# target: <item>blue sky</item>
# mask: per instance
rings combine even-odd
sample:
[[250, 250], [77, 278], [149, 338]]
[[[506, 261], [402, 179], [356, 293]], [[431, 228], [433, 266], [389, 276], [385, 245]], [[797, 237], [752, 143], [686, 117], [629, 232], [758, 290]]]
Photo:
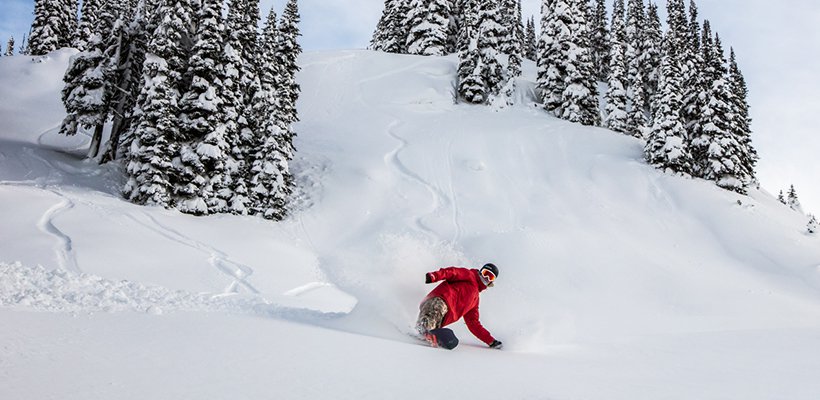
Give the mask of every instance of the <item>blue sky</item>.
[[[697, 0], [701, 19], [710, 19], [714, 30], [720, 33], [728, 52], [730, 45], [735, 48], [740, 66], [748, 80], [754, 134], [753, 141], [761, 156], [758, 172], [764, 188], [776, 193], [794, 183], [808, 212], [820, 213], [820, 186], [816, 177], [820, 176], [818, 157], [820, 150], [820, 130], [816, 121], [820, 111], [820, 77], [820, 29], [820, 2], [813, 0], [790, 0], [786, 5], [768, 0]], [[384, 0], [300, 0], [303, 36], [301, 42], [305, 50], [365, 48], [383, 7]], [[4, 0], [0, 17], [0, 41], [5, 49], [5, 41], [13, 34], [18, 42], [27, 31], [32, 19], [33, 0]], [[522, 6], [525, 17], [539, 13], [540, 0], [523, 0]], [[280, 13], [286, 0], [261, 0], [260, 8], [265, 15], [272, 6]], [[660, 0], [661, 10], [665, 10], [665, 1]]]

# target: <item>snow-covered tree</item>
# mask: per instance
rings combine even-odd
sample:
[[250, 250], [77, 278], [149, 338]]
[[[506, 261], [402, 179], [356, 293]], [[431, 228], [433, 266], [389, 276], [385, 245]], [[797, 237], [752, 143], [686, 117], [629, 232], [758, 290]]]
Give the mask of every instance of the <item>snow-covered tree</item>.
[[84, 0], [82, 4], [82, 10], [77, 35], [74, 46], [81, 51], [87, 49], [92, 37], [95, 33], [99, 34], [103, 31], [100, 26], [100, 15], [106, 2], [105, 0]]
[[14, 38], [12, 35], [8, 40], [6, 49], [4, 55], [7, 56], [13, 56], [14, 54], [15, 48], [14, 50], [15, 43]]
[[786, 203], [790, 208], [796, 211], [803, 212], [802, 207], [795, 189], [794, 185], [791, 185], [787, 194]]
[[617, 132], [629, 132], [628, 124], [626, 82], [625, 48], [626, 34], [624, 22], [625, 9], [624, 0], [614, 0], [609, 49], [611, 49], [609, 70], [608, 89], [606, 96], [606, 127]]
[[407, 4], [406, 0], [385, 0], [384, 9], [383, 13], [379, 21], [370, 43], [370, 49], [380, 51], [395, 53], [406, 53], [407, 31], [404, 24], [404, 21], [407, 9]]
[[227, 131], [220, 111], [224, 102], [220, 95], [225, 92], [222, 84], [221, 67], [220, 62], [223, 49], [223, 25], [218, 0], [203, 0], [198, 15], [198, 31], [186, 75], [192, 76], [190, 88], [182, 95], [179, 105], [180, 115], [180, 162], [175, 165], [179, 179], [174, 188], [177, 206], [180, 211], [198, 215], [225, 212], [227, 203], [217, 196], [225, 180], [226, 161], [230, 150], [225, 135]]
[[585, 125], [597, 125], [600, 121], [597, 87], [594, 68], [590, 54], [588, 25], [586, 19], [588, 12], [588, 5], [586, 0], [571, 0], [569, 4], [569, 14], [572, 19], [569, 25], [570, 32], [567, 51], [568, 55], [566, 62], [566, 76], [565, 80], [566, 86], [562, 94], [562, 101], [560, 118]]
[[159, 51], [153, 40], [145, 61], [143, 77], [144, 83], [138, 104], [139, 110], [139, 117], [126, 159], [126, 171], [127, 181], [123, 189], [123, 195], [129, 200], [138, 204], [162, 206], [168, 208], [173, 206], [173, 159], [178, 153], [179, 134], [176, 120], [178, 95], [174, 83], [170, 78], [172, 74], [164, 59], [156, 55]]
[[743, 75], [738, 66], [734, 50], [730, 49], [728, 85], [732, 100], [732, 111], [731, 130], [742, 147], [742, 153], [739, 155], [742, 169], [744, 174], [754, 179], [756, 174], [755, 167], [759, 159], [757, 152], [753, 146], [751, 140], [751, 120], [749, 112], [748, 93], [748, 89]]
[[458, 82], [458, 91], [460, 98], [470, 103], [477, 104], [484, 103], [487, 97], [482, 74], [483, 65], [481, 59], [481, 53], [478, 48], [477, 39], [472, 39], [467, 48], [459, 51]]
[[411, 54], [433, 56], [440, 56], [446, 54], [450, 19], [450, 8], [447, 0], [411, 0], [410, 13], [407, 20], [409, 32], [407, 39], [407, 52]]
[[479, 7], [477, 35], [477, 48], [481, 55], [481, 75], [483, 82], [487, 101], [493, 101], [494, 97], [502, 94], [502, 90], [510, 77], [509, 68], [509, 60], [502, 51], [503, 39], [509, 34], [504, 26], [499, 4], [493, 0], [479, 0]]
[[145, 1], [129, 11], [123, 12], [123, 16], [131, 16], [130, 22], [114, 35], [118, 61], [111, 104], [113, 123], [110, 137], [100, 161], [104, 163], [120, 158], [126, 153], [130, 147], [137, 108], [136, 103], [141, 91], [143, 69], [149, 38], [149, 25]]
[[94, 132], [93, 136], [97, 137], [102, 134], [103, 127], [107, 117], [109, 94], [107, 86], [110, 82], [112, 70], [104, 53], [103, 38], [97, 33], [90, 38], [88, 50], [77, 54], [72, 57], [68, 68], [63, 79], [66, 84], [62, 92], [62, 98], [67, 114], [61, 125], [60, 133], [66, 135], [75, 135], [80, 128]]
[[261, 85], [253, 101], [254, 112], [258, 114], [258, 123], [256, 141], [252, 158], [250, 185], [251, 213], [270, 219], [282, 220], [286, 214], [287, 199], [291, 192], [292, 178], [289, 172], [288, 162], [292, 159], [292, 143], [287, 140], [289, 132], [282, 129], [277, 112], [278, 103], [276, 85], [280, 70], [276, 64], [277, 38], [278, 34], [275, 13], [271, 10], [260, 38], [260, 54], [261, 58], [259, 74]]
[[569, 3], [565, 0], [543, 0], [541, 10], [542, 15], [541, 22], [541, 33], [538, 44], [538, 59], [537, 86], [544, 108], [555, 115], [559, 115], [562, 111], [563, 93], [566, 87], [566, 62], [568, 58], [569, 26], [571, 22], [571, 16], [569, 12]]
[[694, 1], [690, 1], [690, 20], [686, 32], [687, 36], [682, 58], [683, 91], [682, 96], [683, 104], [681, 112], [682, 120], [687, 131], [687, 135], [691, 139], [701, 136], [702, 127], [701, 123], [703, 119], [701, 113], [704, 108], [705, 94], [709, 89], [713, 78], [704, 73], [704, 69], [709, 67], [703, 65], [704, 61], [701, 46], [701, 31], [698, 19], [698, 10]]
[[662, 25], [658, 13], [658, 8], [655, 3], [649, 2], [647, 9], [647, 18], [644, 33], [643, 57], [645, 62], [643, 63], [645, 83], [644, 88], [644, 95], [649, 105], [649, 122], [654, 121], [655, 110], [657, 101], [656, 100], [659, 84], [660, 69], [663, 43], [663, 34]]
[[780, 191], [777, 198], [779, 202], [785, 205], [787, 205], [787, 202], [784, 195], [783, 190], [780, 190]]
[[692, 158], [686, 140], [686, 133], [680, 118], [681, 101], [680, 96], [680, 69], [674, 43], [668, 42], [662, 58], [659, 93], [657, 99], [657, 110], [654, 121], [645, 146], [645, 153], [647, 161], [658, 168], [670, 172], [685, 175], [691, 175], [692, 167]]
[[537, 44], [536, 37], [535, 24], [534, 17], [527, 20], [525, 38], [525, 58], [532, 61], [536, 61], [537, 57]]
[[815, 216], [810, 214], [809, 216], [809, 220], [807, 224], [807, 229], [808, 233], [813, 234], [817, 233], [818, 231], [818, 222]]
[[643, 137], [645, 128], [650, 124], [648, 117], [648, 100], [645, 91], [646, 71], [644, 53], [646, 18], [643, 0], [630, 0], [627, 4], [625, 33], [626, 37], [625, 59], [627, 67], [627, 93], [629, 108], [628, 125], [627, 132], [636, 137]]
[[521, 16], [521, 0], [502, 0], [499, 12], [504, 29], [503, 36], [499, 38], [499, 50], [507, 56], [508, 62], [507, 70], [511, 76], [520, 76], [523, 53], [524, 34]]
[[35, 0], [34, 5], [34, 19], [31, 26], [28, 44], [28, 54], [36, 56], [44, 55], [54, 50], [65, 47], [70, 47], [72, 40], [72, 34], [69, 16], [73, 13], [76, 19], [76, 9], [70, 10], [70, 2], [63, 0]]
[[610, 47], [613, 40], [610, 37], [610, 32], [607, 26], [607, 14], [605, 0], [594, 0], [594, 7], [591, 7], [589, 25], [591, 55], [595, 70], [596, 79], [600, 81], [607, 81], [609, 78], [611, 49]]
[[726, 62], [720, 40], [717, 36], [713, 44], [703, 43], [704, 52], [711, 52], [710, 56], [704, 58], [704, 62], [710, 62], [704, 71], [708, 87], [700, 114], [701, 135], [692, 139], [693, 153], [696, 161], [698, 176], [715, 181], [720, 187], [745, 194], [747, 184], [751, 182], [751, 177], [744, 171], [741, 160], [743, 152], [743, 146], [731, 129], [732, 117], [732, 102], [731, 95], [727, 82], [728, 71], [726, 67]]

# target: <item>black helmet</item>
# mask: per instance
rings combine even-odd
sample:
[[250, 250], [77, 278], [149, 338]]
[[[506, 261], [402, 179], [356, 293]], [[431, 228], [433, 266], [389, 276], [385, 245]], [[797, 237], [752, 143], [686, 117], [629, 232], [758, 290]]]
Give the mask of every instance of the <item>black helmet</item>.
[[498, 268], [492, 263], [487, 263], [480, 269], [489, 269], [497, 278], [499, 274]]

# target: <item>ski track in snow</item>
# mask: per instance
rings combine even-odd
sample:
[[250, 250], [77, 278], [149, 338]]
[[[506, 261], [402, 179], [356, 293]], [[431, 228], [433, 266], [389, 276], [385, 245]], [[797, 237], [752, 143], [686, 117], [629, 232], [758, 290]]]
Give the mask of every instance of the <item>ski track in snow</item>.
[[423, 186], [430, 194], [433, 199], [428, 211], [419, 214], [420, 216], [415, 219], [415, 224], [417, 228], [432, 237], [437, 238], [438, 233], [424, 223], [425, 216], [432, 215], [449, 203], [444, 193], [436, 187], [425, 180], [411, 170], [400, 160], [399, 155], [407, 146], [409, 143], [396, 132], [397, 128], [405, 124], [399, 120], [395, 120], [387, 127], [387, 134], [399, 142], [398, 146], [384, 156], [386, 164], [406, 178]]
[[255, 295], [261, 293], [246, 280], [253, 273], [253, 269], [244, 265], [230, 260], [229, 256], [225, 253], [209, 245], [191, 238], [161, 223], [154, 217], [147, 213], [143, 212], [139, 214], [147, 220], [147, 222], [132, 214], [127, 214], [128, 218], [137, 223], [171, 240], [209, 255], [208, 263], [222, 273], [229, 277], [232, 281], [223, 291], [222, 295], [232, 294], [237, 293], [240, 286], [245, 288]]
[[40, 230], [55, 237], [58, 243], [55, 247], [59, 268], [78, 273], [81, 271], [78, 265], [71, 237], [58, 228], [54, 222], [55, 218], [64, 212], [73, 209], [75, 205], [73, 201], [55, 190], [48, 190], [63, 199], [58, 203], [47, 210], [40, 219], [37, 225]]

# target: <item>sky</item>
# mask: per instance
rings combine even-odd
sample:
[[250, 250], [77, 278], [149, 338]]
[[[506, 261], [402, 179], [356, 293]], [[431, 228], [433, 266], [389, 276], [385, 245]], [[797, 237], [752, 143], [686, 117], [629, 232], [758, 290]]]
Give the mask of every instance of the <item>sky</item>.
[[[754, 144], [761, 158], [757, 171], [763, 188], [775, 194], [794, 184], [806, 212], [820, 213], [820, 186], [816, 185], [820, 165], [816, 161], [820, 145], [820, 130], [816, 119], [820, 111], [820, 78], [816, 71], [820, 71], [820, 29], [820, 3], [815, 0], [790, 0], [787, 6], [776, 7], [770, 0], [697, 0], [701, 19], [710, 19], [714, 31], [721, 35], [726, 49], [733, 46], [749, 87]], [[318, 50], [365, 48], [382, 11], [384, 0], [300, 0], [302, 38], [301, 43], [305, 51]], [[0, 40], [5, 50], [5, 43], [12, 34], [19, 41], [27, 31], [32, 19], [33, 0], [4, 0], [0, 16]], [[522, 0], [522, 11], [525, 17], [539, 13], [541, 0]], [[286, 0], [261, 0], [260, 8], [265, 15], [272, 6], [280, 14]], [[665, 2], [659, 1], [663, 13]]]

